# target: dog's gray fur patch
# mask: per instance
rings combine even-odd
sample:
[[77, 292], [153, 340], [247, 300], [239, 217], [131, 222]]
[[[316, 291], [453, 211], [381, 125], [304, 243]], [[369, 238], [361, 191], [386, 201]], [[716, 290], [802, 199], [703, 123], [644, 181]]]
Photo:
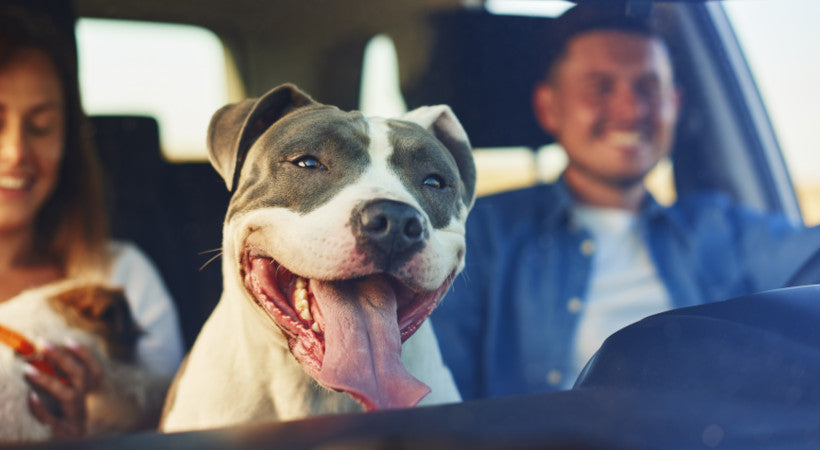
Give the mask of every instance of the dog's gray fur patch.
[[[370, 143], [367, 122], [359, 112], [344, 112], [334, 107], [318, 105], [303, 108], [286, 116], [269, 128], [253, 145], [249, 151], [235, 193], [232, 198], [227, 217], [227, 221], [238, 211], [246, 211], [269, 207], [281, 207], [305, 214], [324, 204], [335, 196], [340, 190], [360, 177], [369, 164], [370, 157], [367, 149]], [[303, 156], [313, 157], [323, 165], [319, 168], [305, 168], [296, 166], [296, 162]], [[266, 182], [258, 182], [262, 178], [267, 178]]]
[[[463, 193], [458, 168], [452, 155], [444, 145], [416, 124], [409, 122], [392, 120], [388, 122], [390, 130], [389, 139], [393, 152], [389, 160], [392, 169], [396, 171], [403, 183], [427, 213], [434, 228], [441, 228], [447, 225], [455, 212], [459, 211], [457, 204]], [[425, 179], [431, 175], [439, 177], [444, 182], [441, 188], [424, 185]]]

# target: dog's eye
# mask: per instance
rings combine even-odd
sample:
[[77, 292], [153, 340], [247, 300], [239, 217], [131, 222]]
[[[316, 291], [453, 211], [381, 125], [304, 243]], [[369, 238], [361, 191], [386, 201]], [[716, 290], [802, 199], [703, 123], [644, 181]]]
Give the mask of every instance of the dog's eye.
[[326, 167], [315, 157], [309, 155], [305, 155], [298, 158], [292, 161], [293, 164], [301, 168], [312, 169], [321, 169]]
[[430, 187], [438, 189], [442, 189], [447, 185], [442, 177], [438, 175], [433, 174], [428, 176], [424, 179], [423, 184], [425, 186]]

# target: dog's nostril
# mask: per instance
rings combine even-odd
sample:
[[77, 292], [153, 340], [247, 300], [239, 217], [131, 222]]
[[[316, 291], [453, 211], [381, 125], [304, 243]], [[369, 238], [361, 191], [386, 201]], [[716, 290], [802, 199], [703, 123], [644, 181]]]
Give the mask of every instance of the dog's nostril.
[[364, 205], [359, 212], [358, 226], [362, 242], [384, 254], [392, 254], [406, 251], [424, 239], [425, 233], [424, 219], [419, 211], [406, 203], [390, 200], [375, 200]]
[[365, 230], [371, 233], [379, 233], [383, 232], [388, 231], [389, 227], [389, 221], [385, 214], [376, 214], [374, 215], [362, 215], [362, 225]]
[[420, 238], [423, 232], [423, 228], [419, 219], [415, 217], [409, 217], [404, 227], [404, 232], [405, 236], [409, 238], [414, 240]]

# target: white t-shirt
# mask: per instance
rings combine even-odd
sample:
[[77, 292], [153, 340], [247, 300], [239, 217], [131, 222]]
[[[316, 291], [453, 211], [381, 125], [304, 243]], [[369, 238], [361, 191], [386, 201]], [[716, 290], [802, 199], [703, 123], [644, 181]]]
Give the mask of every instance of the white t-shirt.
[[672, 305], [667, 291], [658, 274], [637, 226], [637, 215], [622, 209], [577, 206], [574, 210], [574, 220], [591, 234], [596, 246], [592, 259], [590, 284], [576, 333], [573, 350], [575, 374], [566, 378], [571, 383], [607, 337], [621, 328], [653, 314], [670, 309]]
[[114, 257], [108, 282], [114, 286], [123, 288], [134, 318], [143, 333], [138, 340], [136, 353], [138, 361], [152, 373], [159, 375], [174, 375], [183, 357], [183, 342], [175, 305], [156, 268], [146, 255], [133, 244], [114, 241], [111, 245]]

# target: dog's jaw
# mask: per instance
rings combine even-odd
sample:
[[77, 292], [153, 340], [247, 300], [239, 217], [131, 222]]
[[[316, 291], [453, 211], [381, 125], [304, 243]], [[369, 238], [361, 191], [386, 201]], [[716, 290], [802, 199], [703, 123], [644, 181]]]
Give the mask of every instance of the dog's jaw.
[[245, 288], [254, 300], [281, 329], [295, 358], [312, 377], [325, 387], [345, 392], [358, 401], [368, 410], [414, 406], [429, 392], [429, 388], [408, 374], [400, 360], [401, 344], [414, 333], [435, 308], [451, 283], [455, 270], [438, 289], [428, 292], [415, 292], [391, 275], [375, 272], [371, 275], [350, 280], [326, 281], [302, 278], [255, 249], [243, 252], [241, 267]]

